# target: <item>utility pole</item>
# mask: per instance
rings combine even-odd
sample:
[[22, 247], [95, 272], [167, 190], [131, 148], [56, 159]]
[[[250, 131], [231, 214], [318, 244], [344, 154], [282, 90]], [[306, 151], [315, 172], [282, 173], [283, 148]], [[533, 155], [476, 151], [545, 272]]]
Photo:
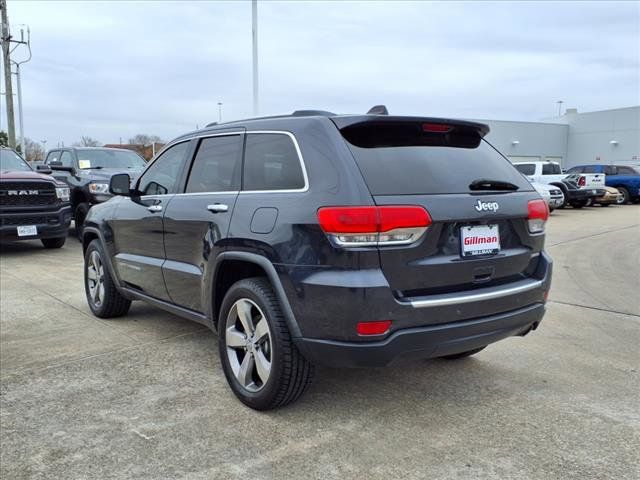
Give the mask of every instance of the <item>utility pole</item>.
[[24, 29], [21, 29], [20, 41], [11, 40], [12, 43], [16, 43], [16, 47], [22, 44], [27, 46], [29, 55], [25, 60], [20, 61], [10, 60], [16, 67], [16, 73], [18, 101], [18, 109], [20, 133], [20, 142], [22, 154], [26, 157], [26, 145], [24, 132], [23, 115], [22, 101], [21, 78], [21, 64], [29, 62], [32, 56], [30, 42], [30, 31], [27, 26], [27, 41], [24, 40]]
[[561, 100], [559, 100], [556, 102], [558, 106], [558, 117], [562, 116], [561, 115], [562, 104], [565, 102]]
[[[6, 0], [0, 0], [1, 23], [0, 40], [2, 47], [3, 61], [7, 115], [8, 144], [11, 149], [16, 147], [13, 99], [13, 93], [11, 73], [10, 48], [10, 39], [9, 24], [7, 10], [7, 4]], [[23, 156], [26, 153], [22, 152]]]
[[218, 123], [222, 123], [222, 102], [219, 102], [217, 103], [218, 107], [219, 118]]
[[257, 12], [257, 0], [252, 0], [252, 30], [253, 74], [253, 114], [258, 115], [259, 105], [258, 76], [258, 35]]

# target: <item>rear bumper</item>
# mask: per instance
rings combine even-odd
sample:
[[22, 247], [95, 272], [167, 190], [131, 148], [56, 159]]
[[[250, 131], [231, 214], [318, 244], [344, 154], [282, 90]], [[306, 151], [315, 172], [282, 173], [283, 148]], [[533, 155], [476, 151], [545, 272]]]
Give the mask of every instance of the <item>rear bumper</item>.
[[384, 366], [399, 360], [421, 359], [439, 357], [464, 352], [490, 344], [511, 336], [524, 335], [538, 326], [545, 312], [544, 304], [538, 303], [517, 310], [482, 318], [459, 322], [396, 331], [389, 337], [382, 341], [361, 343], [301, 338], [296, 339], [296, 346], [307, 359], [314, 363], [332, 367], [377, 367]]
[[[0, 212], [0, 237], [3, 241], [24, 240], [29, 240], [47, 238], [55, 238], [67, 236], [71, 218], [71, 207], [67, 205], [56, 210], [28, 211], [4, 211]], [[35, 225], [37, 229], [37, 235], [19, 237], [17, 233], [17, 226]], [[41, 217], [38, 221], [32, 220], [36, 217]]]

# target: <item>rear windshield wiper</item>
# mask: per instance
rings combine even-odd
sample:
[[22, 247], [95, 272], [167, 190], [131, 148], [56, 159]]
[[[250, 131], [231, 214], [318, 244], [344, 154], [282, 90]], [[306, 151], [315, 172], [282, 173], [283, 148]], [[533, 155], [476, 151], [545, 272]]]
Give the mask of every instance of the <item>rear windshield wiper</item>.
[[518, 186], [510, 182], [497, 180], [485, 179], [476, 179], [469, 184], [469, 190], [497, 190], [514, 191], [519, 189]]

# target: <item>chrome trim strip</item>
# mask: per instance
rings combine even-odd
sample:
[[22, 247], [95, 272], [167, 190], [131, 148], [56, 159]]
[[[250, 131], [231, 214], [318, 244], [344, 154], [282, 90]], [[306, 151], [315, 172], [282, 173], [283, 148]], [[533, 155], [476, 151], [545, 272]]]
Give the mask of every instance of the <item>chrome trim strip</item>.
[[489, 300], [525, 292], [539, 288], [543, 285], [543, 280], [522, 280], [506, 286], [490, 287], [482, 290], [461, 294], [447, 294], [433, 295], [421, 300], [413, 300], [409, 302], [412, 307], [417, 308], [446, 306], [460, 304]]

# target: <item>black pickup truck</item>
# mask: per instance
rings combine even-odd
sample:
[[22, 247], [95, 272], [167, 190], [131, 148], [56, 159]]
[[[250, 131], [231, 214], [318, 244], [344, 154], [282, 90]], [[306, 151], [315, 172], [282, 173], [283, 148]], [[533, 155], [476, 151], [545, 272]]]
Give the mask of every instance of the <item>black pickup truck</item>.
[[45, 248], [59, 248], [63, 246], [67, 237], [71, 216], [71, 209], [69, 201], [69, 188], [45, 173], [50, 170], [42, 167], [38, 173], [12, 149], [0, 148], [0, 240], [27, 240], [40, 239]]
[[82, 230], [85, 218], [92, 205], [104, 202], [111, 198], [108, 188], [111, 177], [118, 173], [126, 173], [135, 178], [146, 165], [145, 160], [133, 151], [124, 149], [99, 147], [65, 147], [50, 150], [45, 160], [45, 167], [49, 167], [53, 171], [53, 175], [57, 180], [65, 183], [70, 189], [70, 198], [77, 237], [82, 238]]

